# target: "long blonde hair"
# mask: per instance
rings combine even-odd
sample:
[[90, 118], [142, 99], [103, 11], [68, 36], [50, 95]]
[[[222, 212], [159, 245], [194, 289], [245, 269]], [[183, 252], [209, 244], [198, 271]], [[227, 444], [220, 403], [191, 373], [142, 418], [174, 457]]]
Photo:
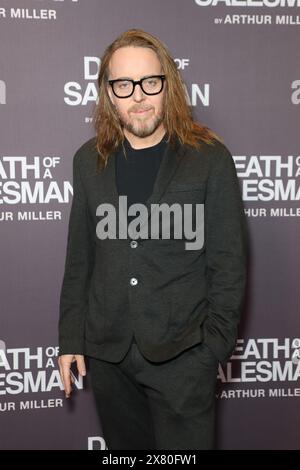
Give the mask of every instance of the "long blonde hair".
[[186, 93], [183, 81], [179, 73], [167, 47], [162, 42], [152, 35], [140, 29], [131, 29], [121, 34], [114, 42], [107, 47], [101, 59], [101, 66], [99, 71], [98, 80], [99, 91], [92, 118], [96, 132], [95, 146], [98, 153], [98, 169], [106, 166], [109, 157], [124, 141], [124, 134], [118, 117], [109, 97], [107, 89], [108, 71], [109, 62], [114, 52], [119, 48], [129, 46], [150, 48], [156, 53], [162, 66], [163, 72], [166, 76], [165, 109], [163, 121], [169, 143], [174, 144], [176, 136], [182, 144], [187, 144], [195, 148], [200, 148], [203, 142], [212, 145], [216, 141], [223, 140], [207, 127], [194, 120], [189, 106], [186, 99]]

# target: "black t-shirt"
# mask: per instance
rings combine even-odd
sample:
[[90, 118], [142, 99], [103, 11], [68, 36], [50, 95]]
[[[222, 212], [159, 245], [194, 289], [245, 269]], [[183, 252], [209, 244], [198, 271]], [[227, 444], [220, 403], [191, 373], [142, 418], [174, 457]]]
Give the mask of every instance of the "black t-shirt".
[[[135, 203], [140, 203], [145, 204], [152, 193], [155, 180], [159, 169], [163, 154], [167, 145], [166, 133], [160, 142], [151, 147], [139, 149], [133, 149], [125, 136], [124, 145], [126, 151], [127, 159], [125, 157], [122, 147], [116, 156], [116, 182], [119, 195], [127, 195], [127, 207]], [[128, 223], [135, 217], [128, 217]]]

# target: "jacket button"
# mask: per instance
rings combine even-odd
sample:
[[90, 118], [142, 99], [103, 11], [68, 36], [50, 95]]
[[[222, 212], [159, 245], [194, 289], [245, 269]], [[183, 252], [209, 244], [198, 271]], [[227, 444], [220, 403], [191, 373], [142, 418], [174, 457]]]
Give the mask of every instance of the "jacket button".
[[131, 278], [130, 281], [131, 286], [134, 286], [138, 284], [138, 280], [135, 278]]
[[132, 240], [130, 243], [131, 248], [136, 248], [138, 246], [138, 242], [136, 240]]

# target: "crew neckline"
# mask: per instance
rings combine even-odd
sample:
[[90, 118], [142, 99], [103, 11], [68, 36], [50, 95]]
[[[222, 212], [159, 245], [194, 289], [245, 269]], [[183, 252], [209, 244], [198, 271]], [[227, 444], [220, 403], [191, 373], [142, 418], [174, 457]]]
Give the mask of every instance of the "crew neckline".
[[165, 133], [161, 140], [156, 144], [152, 146], [138, 149], [133, 148], [128, 140], [124, 134], [124, 143], [127, 149], [131, 151], [133, 153], [137, 153], [144, 152], [142, 153], [150, 152], [157, 149], [158, 148], [163, 144], [166, 143], [167, 139], [166, 140], [167, 133]]

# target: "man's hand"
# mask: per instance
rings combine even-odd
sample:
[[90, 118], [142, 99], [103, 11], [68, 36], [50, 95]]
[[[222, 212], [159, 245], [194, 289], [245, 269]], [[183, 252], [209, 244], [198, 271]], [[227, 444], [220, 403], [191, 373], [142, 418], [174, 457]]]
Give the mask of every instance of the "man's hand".
[[65, 390], [66, 398], [70, 398], [69, 397], [72, 391], [71, 381], [73, 384], [74, 380], [71, 374], [71, 364], [76, 361], [77, 365], [77, 370], [81, 376], [86, 376], [86, 371], [84, 357], [83, 355], [66, 354], [59, 356], [58, 361], [60, 372], [61, 379]]

